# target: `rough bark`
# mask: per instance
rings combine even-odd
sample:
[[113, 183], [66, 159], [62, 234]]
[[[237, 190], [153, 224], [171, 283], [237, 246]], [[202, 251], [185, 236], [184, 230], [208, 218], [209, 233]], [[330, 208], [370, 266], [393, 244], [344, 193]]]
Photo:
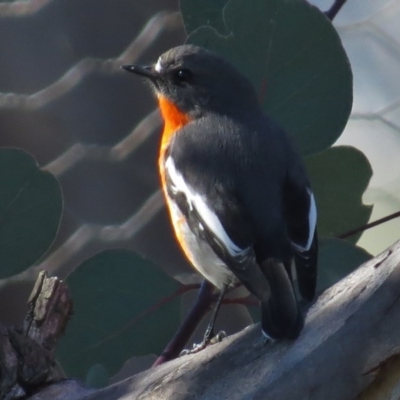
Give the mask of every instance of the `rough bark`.
[[0, 327], [0, 399], [16, 399], [23, 398], [30, 394], [43, 385], [64, 380], [65, 376], [54, 358], [54, 350], [56, 342], [63, 332], [72, 309], [72, 303], [66, 285], [57, 278], [48, 278], [45, 272], [41, 272], [36, 282], [28, 303], [29, 310], [25, 319], [22, 329]]
[[265, 343], [261, 338], [259, 326], [253, 326], [195, 355], [185, 356], [145, 372], [85, 397], [86, 400], [142, 399], [178, 400], [201, 399], [214, 400], [231, 399], [281, 399], [337, 400], [356, 399], [387, 399], [399, 392], [400, 322], [400, 241], [379, 256], [359, 268], [353, 273], [321, 295], [308, 314], [305, 328], [299, 339], [294, 342]]

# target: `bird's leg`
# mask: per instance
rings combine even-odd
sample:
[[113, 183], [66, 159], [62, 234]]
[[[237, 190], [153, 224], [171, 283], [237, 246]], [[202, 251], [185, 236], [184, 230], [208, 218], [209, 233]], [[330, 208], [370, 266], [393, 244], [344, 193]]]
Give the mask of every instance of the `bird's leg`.
[[152, 366], [156, 366], [164, 363], [170, 360], [174, 359], [180, 355], [187, 354], [189, 350], [183, 350], [183, 349], [195, 331], [203, 317], [208, 314], [212, 305], [215, 300], [215, 288], [208, 280], [203, 280], [196, 300], [193, 306], [182, 322], [178, 330], [174, 336]]
[[214, 329], [218, 313], [222, 303], [223, 298], [226, 292], [226, 284], [220, 292], [214, 307], [213, 312], [206, 330], [204, 337], [203, 342], [209, 343], [214, 336]]
[[202, 350], [211, 344], [214, 344], [221, 341], [226, 336], [225, 332], [221, 331], [216, 335], [214, 335], [214, 328], [219, 310], [223, 299], [227, 289], [227, 285], [226, 284], [220, 292], [216, 302], [214, 306], [212, 314], [208, 325], [204, 335], [203, 341], [199, 344], [195, 344], [192, 350], [188, 351], [184, 351], [183, 355], [184, 354], [190, 354], [198, 352]]

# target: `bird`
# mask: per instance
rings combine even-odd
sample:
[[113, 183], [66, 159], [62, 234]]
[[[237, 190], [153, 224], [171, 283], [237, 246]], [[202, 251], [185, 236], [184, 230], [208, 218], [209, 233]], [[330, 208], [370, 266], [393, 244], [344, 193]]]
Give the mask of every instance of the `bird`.
[[304, 316], [299, 304], [299, 295], [308, 302], [313, 301], [316, 291], [318, 247], [316, 202], [302, 157], [287, 133], [263, 111], [255, 88], [247, 77], [228, 61], [216, 53], [199, 46], [185, 44], [171, 49], [162, 54], [153, 65], [122, 65], [123, 69], [145, 78], [155, 95], [164, 123], [158, 161], [161, 184], [177, 241], [186, 257], [199, 273], [215, 287], [219, 294], [214, 311], [203, 341], [205, 345], [211, 341], [215, 321], [222, 299], [228, 289], [241, 283], [260, 303], [262, 332], [266, 338], [274, 340], [295, 340], [304, 327]]

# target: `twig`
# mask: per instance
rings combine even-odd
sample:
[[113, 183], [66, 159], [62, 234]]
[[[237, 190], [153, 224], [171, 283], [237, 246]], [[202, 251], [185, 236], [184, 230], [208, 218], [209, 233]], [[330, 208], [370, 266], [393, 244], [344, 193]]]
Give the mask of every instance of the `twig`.
[[351, 230], [343, 233], [337, 236], [337, 238], [342, 239], [343, 239], [356, 234], [364, 231], [371, 228], [379, 225], [395, 218], [400, 217], [400, 211], [399, 211], [392, 214], [375, 221], [370, 223]]
[[348, 0], [335, 0], [333, 4], [330, 9], [325, 12], [326, 17], [332, 21], [343, 6], [346, 2]]

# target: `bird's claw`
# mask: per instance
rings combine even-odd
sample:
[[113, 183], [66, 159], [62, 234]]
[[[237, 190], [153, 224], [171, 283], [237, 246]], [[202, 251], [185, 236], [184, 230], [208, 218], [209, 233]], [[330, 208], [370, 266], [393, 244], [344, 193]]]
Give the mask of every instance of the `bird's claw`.
[[190, 354], [194, 354], [199, 352], [209, 346], [221, 342], [225, 337], [226, 339], [227, 335], [225, 331], [220, 331], [219, 333], [208, 340], [204, 339], [201, 343], [196, 344], [193, 344], [193, 346], [191, 350], [187, 349], [182, 350], [180, 354], [180, 356], [182, 356]]
[[221, 341], [227, 337], [227, 335], [225, 331], [219, 331], [212, 339], [211, 337], [210, 343], [211, 345], [216, 343], [223, 342]]

